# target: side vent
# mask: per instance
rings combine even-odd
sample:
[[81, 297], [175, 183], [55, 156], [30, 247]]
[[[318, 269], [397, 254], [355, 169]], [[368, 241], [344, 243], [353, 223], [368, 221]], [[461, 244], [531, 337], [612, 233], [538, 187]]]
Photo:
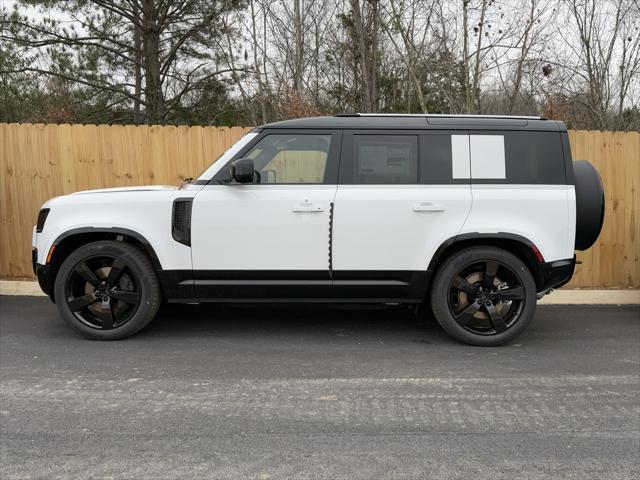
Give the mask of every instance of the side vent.
[[191, 226], [192, 198], [179, 198], [174, 200], [172, 214], [172, 236], [174, 240], [187, 246], [191, 246]]
[[41, 233], [43, 230], [45, 222], [50, 211], [49, 207], [44, 209], [41, 209], [37, 217], [36, 230], [37, 233]]

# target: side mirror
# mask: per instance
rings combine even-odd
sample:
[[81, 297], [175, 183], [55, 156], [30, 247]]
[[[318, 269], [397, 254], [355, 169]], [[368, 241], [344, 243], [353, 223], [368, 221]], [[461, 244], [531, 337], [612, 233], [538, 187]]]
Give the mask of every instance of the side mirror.
[[254, 179], [254, 163], [252, 159], [245, 158], [241, 158], [231, 163], [230, 168], [230, 175], [231, 179], [238, 183], [246, 184], [247, 183], [252, 183]]

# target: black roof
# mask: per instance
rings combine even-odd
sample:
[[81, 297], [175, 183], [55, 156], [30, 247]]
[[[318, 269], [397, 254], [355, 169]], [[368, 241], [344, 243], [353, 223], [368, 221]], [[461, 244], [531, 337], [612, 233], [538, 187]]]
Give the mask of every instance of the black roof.
[[265, 128], [274, 129], [284, 128], [291, 129], [321, 128], [326, 129], [437, 129], [454, 130], [462, 129], [475, 130], [524, 130], [547, 131], [566, 131], [566, 127], [563, 122], [536, 117], [512, 117], [506, 116], [420, 115], [385, 114], [350, 114], [344, 115], [301, 118], [271, 123], [260, 126], [257, 130], [261, 130]]

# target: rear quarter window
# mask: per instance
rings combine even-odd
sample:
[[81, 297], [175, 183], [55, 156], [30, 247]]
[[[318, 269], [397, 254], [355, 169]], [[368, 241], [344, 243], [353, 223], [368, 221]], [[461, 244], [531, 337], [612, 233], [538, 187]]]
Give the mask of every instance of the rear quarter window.
[[485, 131], [470, 134], [504, 136], [504, 157], [506, 178], [490, 178], [486, 179], [472, 178], [472, 183], [542, 184], [566, 184], [566, 177], [561, 136], [558, 132], [507, 131]]

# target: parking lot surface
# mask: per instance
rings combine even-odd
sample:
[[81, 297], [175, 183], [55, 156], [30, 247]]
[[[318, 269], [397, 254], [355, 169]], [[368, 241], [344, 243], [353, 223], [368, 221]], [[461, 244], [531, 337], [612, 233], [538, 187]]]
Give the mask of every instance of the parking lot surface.
[[538, 478], [640, 478], [640, 307], [540, 307], [531, 328], [512, 344], [497, 348], [469, 347], [449, 339], [434, 322], [420, 323], [409, 311], [398, 309], [274, 306], [165, 306], [156, 320], [139, 335], [121, 342], [94, 342], [77, 337], [59, 320], [55, 307], [44, 298], [0, 297], [0, 478], [255, 478], [260, 479], [297, 478], [462, 478]]

